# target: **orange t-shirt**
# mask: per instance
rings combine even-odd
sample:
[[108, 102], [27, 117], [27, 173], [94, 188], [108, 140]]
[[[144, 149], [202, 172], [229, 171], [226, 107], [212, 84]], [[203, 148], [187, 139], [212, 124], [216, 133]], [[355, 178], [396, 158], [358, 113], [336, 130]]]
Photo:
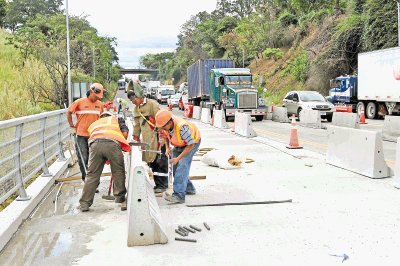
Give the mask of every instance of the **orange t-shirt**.
[[99, 119], [100, 115], [103, 111], [103, 103], [98, 100], [95, 102], [90, 101], [88, 98], [82, 98], [73, 102], [69, 108], [69, 111], [73, 113], [77, 116], [77, 121], [75, 125], [77, 131], [77, 135], [82, 136], [88, 136], [90, 135], [88, 131], [89, 126], [95, 121]]

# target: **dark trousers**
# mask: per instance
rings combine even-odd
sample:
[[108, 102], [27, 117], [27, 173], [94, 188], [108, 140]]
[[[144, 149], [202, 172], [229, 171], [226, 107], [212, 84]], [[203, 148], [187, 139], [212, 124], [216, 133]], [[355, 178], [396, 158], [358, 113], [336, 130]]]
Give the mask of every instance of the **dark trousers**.
[[[79, 166], [82, 174], [82, 179], [85, 180], [86, 174], [87, 174], [85, 170], [84, 165], [85, 165], [87, 171], [88, 167], [89, 149], [88, 145], [88, 141], [89, 137], [87, 136], [78, 136], [78, 134], [76, 138], [75, 149], [77, 154]], [[81, 154], [80, 156], [78, 148], [79, 147]], [[81, 157], [82, 155], [82, 159]]]
[[162, 154], [158, 154], [155, 160], [151, 163], [149, 163], [149, 166], [152, 170], [154, 178], [155, 186], [156, 184], [155, 188], [167, 189], [168, 187], [168, 158], [165, 154], [166, 149], [164, 144], [161, 148], [161, 150]]

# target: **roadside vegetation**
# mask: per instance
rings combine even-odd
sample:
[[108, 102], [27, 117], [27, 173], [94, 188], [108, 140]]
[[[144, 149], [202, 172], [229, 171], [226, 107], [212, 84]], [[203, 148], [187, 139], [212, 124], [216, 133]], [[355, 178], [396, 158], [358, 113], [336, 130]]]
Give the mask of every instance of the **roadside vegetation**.
[[[61, 9], [63, 0], [16, 0], [10, 1], [0, 0], [0, 120], [12, 118], [62, 108], [67, 104], [68, 93], [67, 88], [67, 68], [65, 15]], [[112, 98], [116, 90], [116, 81], [119, 77], [118, 57], [115, 50], [116, 42], [115, 38], [100, 36], [95, 28], [91, 26], [84, 16], [79, 17], [70, 16], [70, 36], [71, 76], [72, 82], [99, 82], [104, 84], [109, 93], [106, 101]]]
[[289, 90], [316, 90], [327, 96], [330, 79], [340, 75], [357, 73], [357, 53], [397, 46], [397, 1], [376, 0], [218, 0], [216, 9], [210, 13], [200, 12], [182, 25], [178, 39], [178, 47], [174, 53], [164, 53], [156, 55], [146, 55], [141, 58], [142, 66], [160, 69], [163, 80], [173, 80], [176, 85], [186, 80], [186, 68], [198, 59], [213, 58], [228, 58], [234, 60], [237, 67], [249, 67], [254, 74], [254, 85], [260, 89], [267, 88], [266, 100], [279, 105], [283, 97]]

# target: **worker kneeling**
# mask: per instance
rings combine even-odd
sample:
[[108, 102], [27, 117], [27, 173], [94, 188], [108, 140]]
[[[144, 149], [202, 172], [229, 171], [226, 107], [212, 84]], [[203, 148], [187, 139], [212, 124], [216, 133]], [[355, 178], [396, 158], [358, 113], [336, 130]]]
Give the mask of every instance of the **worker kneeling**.
[[[155, 119], [157, 128], [163, 130], [163, 134], [166, 144], [166, 154], [173, 157], [170, 161], [173, 165], [174, 180], [173, 185], [173, 194], [171, 195], [166, 194], [165, 200], [175, 203], [185, 203], [185, 195], [192, 195], [196, 194], [195, 187], [189, 179], [189, 172], [193, 157], [200, 145], [201, 139], [200, 133], [197, 127], [193, 124], [183, 119], [173, 116], [171, 112], [165, 109], [157, 112]], [[171, 155], [170, 145], [171, 143], [174, 147]]]
[[90, 206], [93, 204], [94, 195], [99, 184], [102, 171], [107, 160], [109, 160], [114, 183], [113, 190], [116, 203], [121, 203], [125, 201], [126, 188], [125, 185], [125, 168], [122, 150], [128, 152], [132, 149], [126, 139], [129, 131], [123, 118], [118, 118], [111, 113], [106, 111], [101, 114], [100, 119], [91, 124], [88, 130], [90, 135], [89, 140], [89, 154], [88, 171], [80, 201], [80, 208], [82, 212], [88, 211]]

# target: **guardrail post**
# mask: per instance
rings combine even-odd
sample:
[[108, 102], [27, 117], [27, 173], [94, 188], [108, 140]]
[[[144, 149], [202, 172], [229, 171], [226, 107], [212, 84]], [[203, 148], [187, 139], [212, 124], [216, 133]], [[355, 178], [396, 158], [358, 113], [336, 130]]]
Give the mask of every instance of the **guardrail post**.
[[59, 151], [59, 158], [57, 158], [61, 161], [63, 161], [67, 160], [64, 153], [62, 139], [63, 117], [65, 120], [65, 114], [60, 114], [59, 117], [58, 129], [58, 133]]
[[16, 200], [19, 201], [26, 201], [31, 199], [31, 197], [27, 195], [26, 191], [24, 187], [24, 183], [21, 165], [21, 143], [22, 133], [23, 123], [17, 125], [15, 131], [17, 141], [15, 142], [14, 147], [14, 153], [18, 155], [15, 158], [15, 166], [18, 170], [16, 174], [16, 182], [18, 187], [19, 195]]
[[40, 147], [42, 154], [42, 159], [43, 171], [42, 176], [47, 177], [53, 176], [52, 175], [49, 171], [46, 158], [45, 143], [45, 135], [46, 137], [45, 130], [47, 117], [45, 117], [41, 119], [41, 142]]

